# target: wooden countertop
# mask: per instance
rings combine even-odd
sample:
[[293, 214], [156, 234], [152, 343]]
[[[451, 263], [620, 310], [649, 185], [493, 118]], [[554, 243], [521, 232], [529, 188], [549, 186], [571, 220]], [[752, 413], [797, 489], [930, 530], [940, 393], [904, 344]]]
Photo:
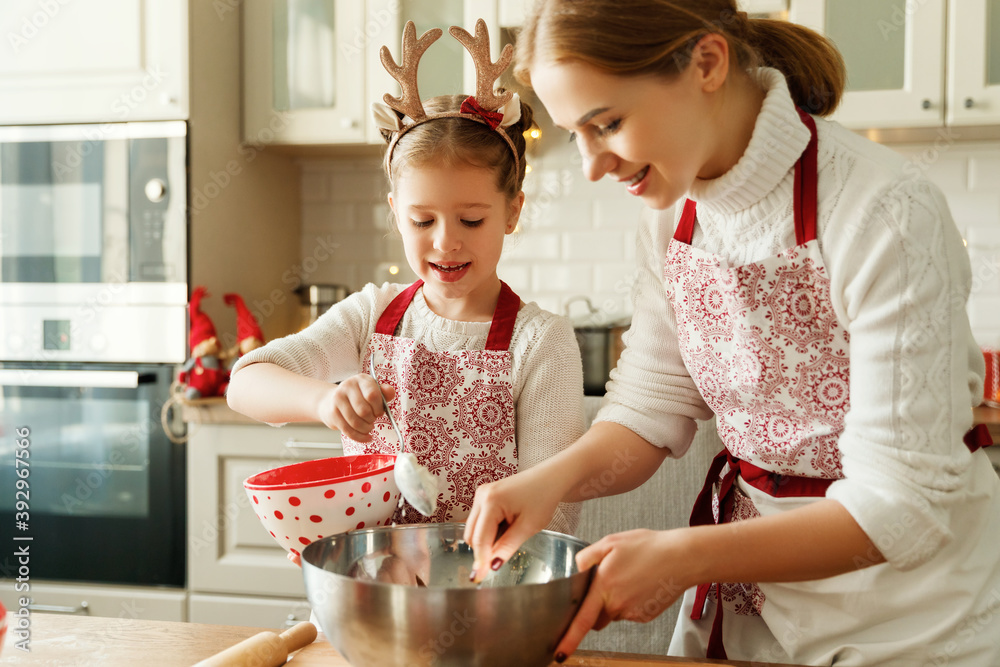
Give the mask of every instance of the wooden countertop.
[[[90, 617], [41, 613], [36, 612], [30, 616], [30, 653], [15, 648], [14, 619], [9, 615], [10, 624], [0, 657], [4, 665], [44, 665], [50, 667], [88, 666], [99, 665], [103, 667], [131, 667], [154, 664], [158, 667], [188, 667], [264, 630], [257, 628], [175, 622]], [[677, 667], [694, 667], [708, 665], [752, 666], [750, 662], [702, 660], [601, 652], [579, 651], [563, 664], [574, 667], [654, 667], [662, 665]], [[286, 664], [292, 667], [351, 667], [321, 635], [315, 642], [294, 654]], [[767, 667], [764, 663], [755, 662], [753, 667]]]

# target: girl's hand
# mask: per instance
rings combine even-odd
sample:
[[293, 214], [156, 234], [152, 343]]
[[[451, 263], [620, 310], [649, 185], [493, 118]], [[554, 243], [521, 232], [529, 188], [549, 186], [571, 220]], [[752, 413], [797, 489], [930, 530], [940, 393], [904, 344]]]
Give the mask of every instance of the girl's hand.
[[678, 570], [684, 571], [683, 529], [667, 531], [655, 531], [640, 529], [609, 535], [578, 553], [575, 560], [581, 571], [597, 566], [587, 594], [573, 621], [557, 647], [556, 660], [561, 662], [574, 652], [589, 630], [601, 630], [613, 620], [627, 620], [646, 623], [652, 620], [675, 602], [691, 584], [682, 582], [677, 575]]
[[289, 551], [286, 554], [287, 559], [291, 562], [297, 566], [301, 568], [301, 557], [298, 555]]
[[[499, 481], [485, 484], [477, 488], [472, 509], [466, 521], [464, 540], [473, 547], [475, 558], [471, 579], [476, 582], [481, 581], [490, 569], [496, 570], [515, 553], [522, 543], [543, 528], [550, 522], [563, 495], [560, 488], [542, 473], [544, 466], [538, 466]], [[498, 534], [498, 530], [504, 521], [508, 525], [502, 536]]]
[[[384, 413], [382, 401], [376, 380], [367, 374], [358, 374], [330, 388], [321, 398], [317, 409], [320, 420], [329, 427], [338, 430], [350, 439], [360, 442], [369, 442], [376, 418]], [[390, 385], [381, 385], [387, 401], [394, 397], [394, 388]]]

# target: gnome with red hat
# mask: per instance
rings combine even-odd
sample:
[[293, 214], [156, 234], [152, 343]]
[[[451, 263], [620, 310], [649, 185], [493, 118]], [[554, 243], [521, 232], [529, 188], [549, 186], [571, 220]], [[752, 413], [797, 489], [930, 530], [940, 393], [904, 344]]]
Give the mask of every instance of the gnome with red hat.
[[192, 293], [189, 304], [190, 327], [189, 340], [191, 356], [182, 367], [178, 377], [179, 382], [188, 384], [183, 396], [189, 399], [205, 398], [224, 395], [229, 383], [229, 371], [223, 367], [220, 356], [221, 351], [215, 328], [210, 318], [200, 310], [201, 298], [208, 296], [207, 290], [199, 285]]
[[241, 356], [264, 345], [265, 341], [263, 334], [257, 321], [252, 313], [248, 308], [240, 295], [233, 293], [224, 294], [224, 300], [227, 305], [235, 306], [237, 313], [237, 346], [229, 350], [226, 355], [233, 364]]

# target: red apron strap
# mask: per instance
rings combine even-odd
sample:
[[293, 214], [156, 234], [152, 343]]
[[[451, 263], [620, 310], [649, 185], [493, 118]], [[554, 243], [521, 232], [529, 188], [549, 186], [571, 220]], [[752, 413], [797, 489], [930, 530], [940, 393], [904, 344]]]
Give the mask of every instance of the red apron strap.
[[390, 303], [380, 317], [376, 325], [376, 333], [384, 334], [394, 336], [400, 322], [404, 314], [412, 300], [416, 292], [424, 282], [419, 279], [395, 297]]
[[981, 448], [987, 447], [993, 445], [993, 439], [986, 424], [977, 424], [964, 434], [963, 440], [970, 451], [974, 452]]
[[484, 350], [505, 351], [509, 349], [516, 319], [520, 306], [520, 299], [507, 284], [501, 281], [501, 289]]
[[817, 234], [818, 179], [817, 175], [818, 163], [818, 147], [816, 127], [814, 119], [802, 110], [798, 109], [799, 116], [810, 132], [810, 139], [802, 155], [795, 165], [794, 176], [794, 213], [796, 240], [798, 245], [802, 245], [815, 239]]
[[694, 225], [695, 221], [696, 203], [690, 199], [687, 198], [673, 238], [678, 241], [690, 245], [693, 235]]
[[[501, 351], [509, 349], [515, 322], [520, 305], [520, 298], [511, 290], [507, 284], [501, 281], [501, 288], [487, 340], [485, 349]], [[423, 284], [423, 280], [418, 280], [394, 298], [382, 313], [376, 325], [375, 333], [394, 336], [402, 318], [418, 290]]]

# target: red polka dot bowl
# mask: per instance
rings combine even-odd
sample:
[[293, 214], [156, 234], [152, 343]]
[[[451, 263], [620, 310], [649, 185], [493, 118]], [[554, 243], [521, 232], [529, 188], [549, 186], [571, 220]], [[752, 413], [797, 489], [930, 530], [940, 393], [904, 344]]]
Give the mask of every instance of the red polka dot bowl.
[[388, 524], [399, 502], [400, 492], [394, 480], [394, 455], [364, 454], [315, 460], [288, 465], [258, 473], [247, 478], [243, 483], [252, 507], [265, 528], [284, 549], [299, 556], [306, 545], [323, 537], [356, 529], [384, 526]]

